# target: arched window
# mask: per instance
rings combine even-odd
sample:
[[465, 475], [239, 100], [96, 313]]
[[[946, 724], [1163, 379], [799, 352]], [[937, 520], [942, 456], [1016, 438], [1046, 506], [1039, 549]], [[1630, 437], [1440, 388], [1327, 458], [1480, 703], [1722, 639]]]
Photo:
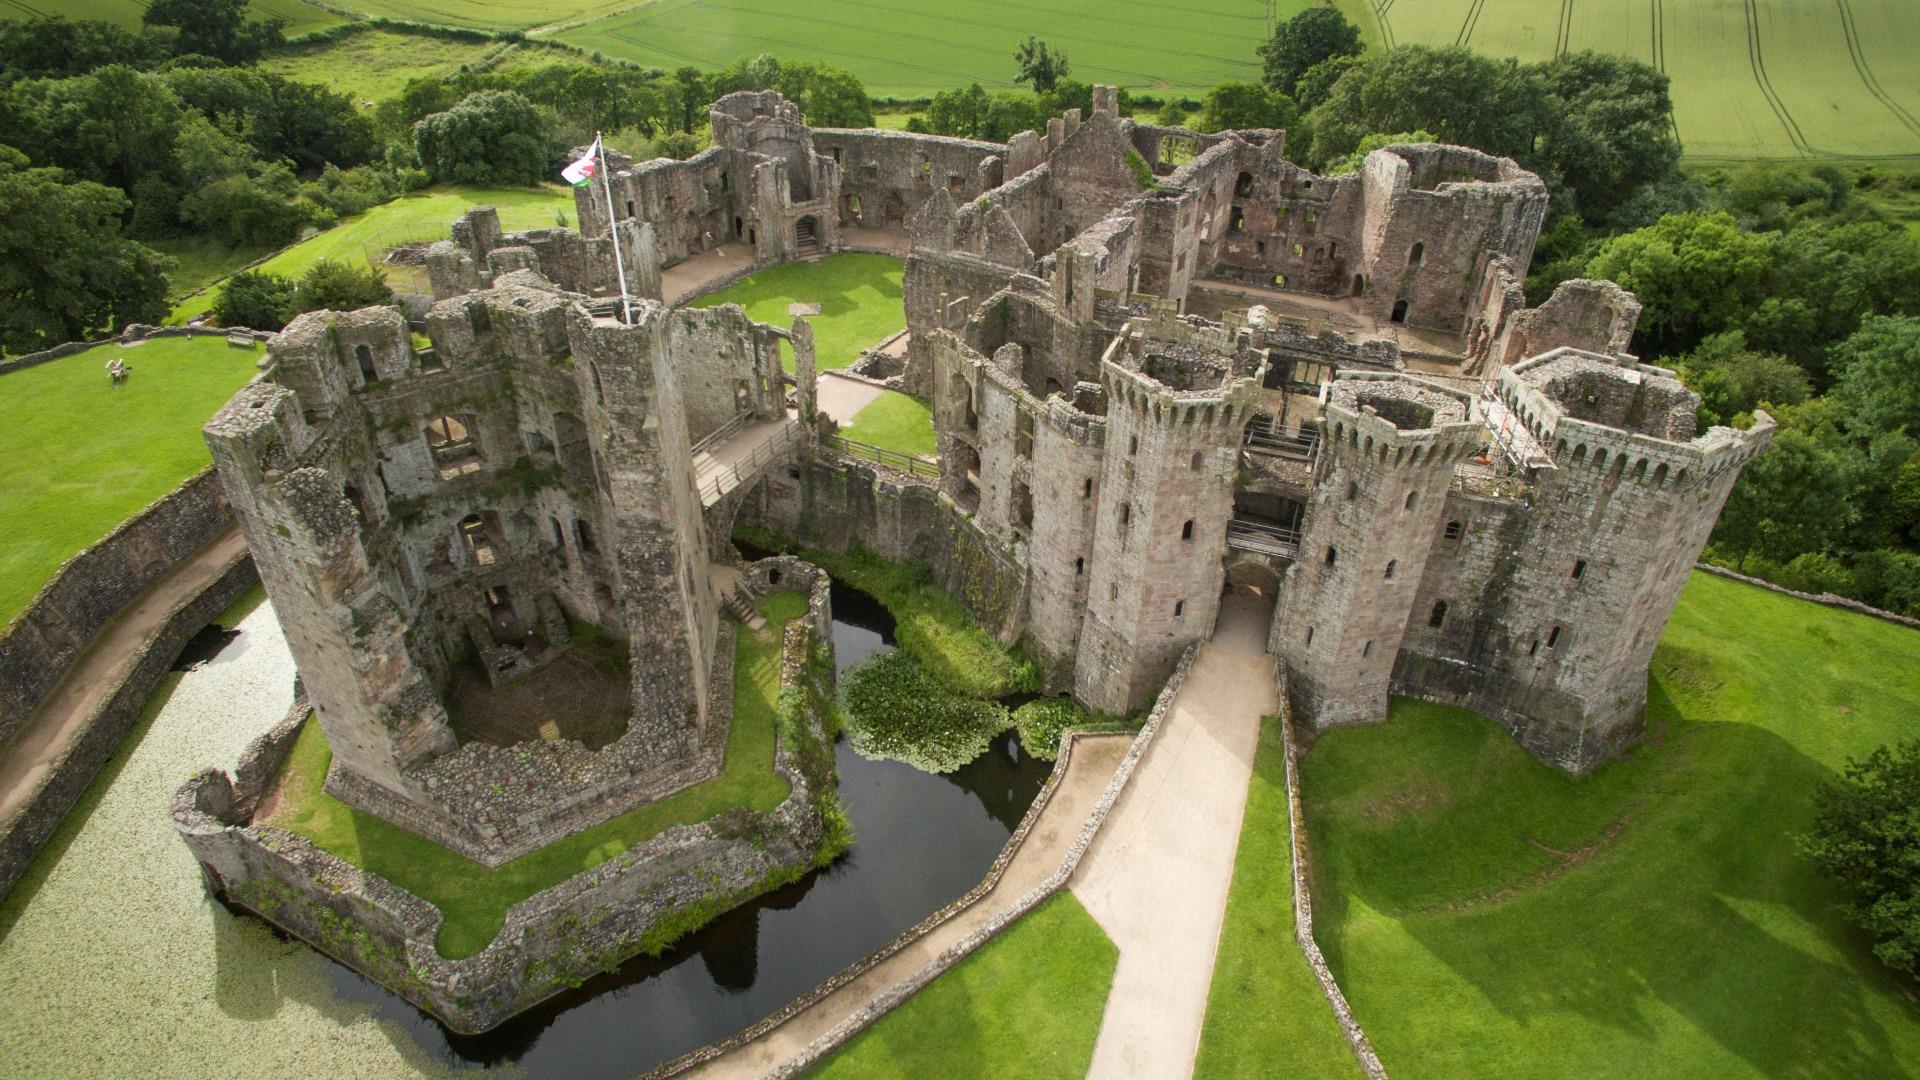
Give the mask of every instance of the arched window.
[[1390, 318], [1393, 323], [1405, 323], [1408, 314], [1409, 302], [1403, 298], [1396, 301], [1392, 308]]
[[1391, 580], [1394, 576], [1397, 566], [1397, 560], [1389, 560], [1386, 565], [1383, 577], [1385, 579]]
[[1182, 541], [1190, 541], [1193, 537], [1195, 523], [1193, 519], [1187, 519], [1183, 525], [1181, 535]]
[[1337, 561], [1337, 549], [1333, 546], [1329, 545], [1326, 550], [1324, 558], [1324, 562], [1326, 566], [1331, 567], [1335, 566]]
[[1404, 509], [1410, 510], [1414, 508], [1417, 501], [1417, 491], [1409, 491], [1404, 502]]
[[1250, 196], [1253, 191], [1253, 179], [1250, 173], [1241, 171], [1236, 178], [1233, 195], [1237, 198], [1244, 198]]
[[1450, 540], [1459, 540], [1463, 534], [1463, 524], [1457, 520], [1448, 522], [1445, 527], [1444, 534], [1445, 539]]
[[1180, 600], [1175, 603], [1173, 615], [1177, 619], [1182, 618], [1184, 614], [1184, 600]]
[[1200, 471], [1203, 465], [1204, 457], [1202, 452], [1197, 451], [1193, 453], [1190, 462], [1190, 469], [1193, 471]]
[[1423, 259], [1424, 247], [1424, 243], [1416, 242], [1411, 248], [1408, 259], [1408, 265], [1411, 267], [1416, 267], [1420, 265]]
[[1435, 603], [1430, 614], [1428, 625], [1434, 628], [1443, 627], [1448, 611], [1448, 603], [1443, 600]]

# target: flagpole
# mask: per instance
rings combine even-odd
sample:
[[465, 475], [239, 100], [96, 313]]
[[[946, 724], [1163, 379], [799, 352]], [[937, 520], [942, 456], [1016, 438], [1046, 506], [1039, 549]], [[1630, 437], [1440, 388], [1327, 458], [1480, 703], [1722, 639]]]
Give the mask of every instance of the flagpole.
[[610, 232], [622, 301], [623, 321], [628, 323], [632, 321], [630, 298], [624, 272], [623, 259], [617, 232], [617, 223], [611, 189], [611, 176], [607, 166], [602, 137], [597, 131], [595, 145], [599, 152], [600, 162], [599, 173], [601, 177], [609, 214]]

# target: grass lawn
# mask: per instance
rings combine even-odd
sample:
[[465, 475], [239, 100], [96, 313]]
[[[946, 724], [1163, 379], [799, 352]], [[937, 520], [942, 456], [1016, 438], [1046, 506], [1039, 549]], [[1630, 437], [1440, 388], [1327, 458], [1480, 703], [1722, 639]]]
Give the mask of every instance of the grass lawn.
[[1295, 939], [1284, 743], [1278, 719], [1268, 718], [1262, 724], [1231, 888], [1194, 1072], [1197, 1078], [1292, 1076], [1303, 1077], [1359, 1077], [1356, 1059]]
[[[498, 208], [503, 229], [509, 231], [555, 226], [561, 214], [570, 225], [574, 220], [572, 191], [556, 183], [538, 188], [482, 188], [443, 186], [408, 195], [372, 209], [280, 252], [260, 267], [262, 271], [295, 278], [323, 258], [357, 263], [398, 244], [447, 238], [451, 223], [473, 206], [491, 204]], [[215, 289], [208, 289], [185, 300], [175, 308], [168, 321], [180, 324], [212, 307]], [[250, 254], [234, 259], [235, 268], [258, 255]]]
[[267, 823], [301, 834], [329, 852], [380, 875], [436, 905], [446, 917], [435, 944], [443, 955], [455, 959], [476, 954], [495, 938], [509, 907], [582, 871], [597, 866], [673, 825], [696, 823], [738, 806], [765, 813], [777, 807], [789, 795], [789, 785], [771, 770], [775, 745], [775, 703], [779, 689], [779, 644], [785, 623], [805, 613], [805, 599], [796, 593], [774, 593], [760, 603], [769, 624], [758, 632], [740, 628], [737, 641], [734, 711], [723, 773], [717, 778], [491, 869], [375, 817], [356, 811], [321, 791], [331, 756], [318, 724], [308, 721], [277, 783], [282, 803]]
[[818, 1080], [893, 1080], [900, 1077], [983, 1078], [1077, 1078], [1086, 1075], [1119, 952], [1070, 892], [1062, 891], [1051, 898], [868, 1028], [807, 1075]]
[[791, 539], [766, 530], [743, 527], [735, 530], [740, 539], [763, 549], [790, 552], [826, 570], [830, 576], [874, 597], [894, 616], [897, 645], [949, 689], [968, 697], [995, 698], [1008, 694], [1039, 689], [1039, 670], [1030, 659], [997, 643], [954, 597], [932, 583], [925, 565], [891, 562], [863, 548], [846, 554], [799, 546]]
[[886, 391], [856, 414], [851, 424], [839, 432], [843, 437], [911, 455], [935, 457], [936, 443], [929, 405], [918, 399], [896, 391]]
[[[199, 428], [253, 374], [264, 351], [232, 349], [218, 333], [190, 338], [158, 338], [136, 346], [103, 345], [79, 354], [0, 376], [0, 460], [8, 463], [6, 483], [0, 485], [0, 533], [9, 539], [0, 549], [0, 626], [13, 619], [66, 560], [211, 462]], [[123, 356], [134, 370], [127, 381], [115, 387], [106, 377], [103, 366], [113, 356]]]
[[[903, 260], [881, 254], [845, 253], [810, 262], [788, 263], [755, 273], [720, 291], [697, 299], [688, 306], [699, 308], [738, 303], [752, 319], [782, 327], [790, 326], [789, 305], [800, 302], [821, 304], [821, 315], [813, 318], [817, 369], [830, 370], [846, 367], [859, 358], [860, 350], [876, 345], [905, 326], [902, 292]], [[790, 348], [782, 343], [783, 366], [790, 372], [795, 368]]]
[[174, 258], [178, 264], [169, 274], [169, 298], [178, 302], [235, 272], [247, 263], [270, 253], [271, 249], [244, 245], [232, 248], [217, 239], [206, 236], [185, 236], [142, 241], [146, 245]]
[[1653, 663], [1646, 742], [1580, 781], [1537, 763], [1491, 722], [1461, 711], [1397, 700], [1387, 724], [1325, 734], [1303, 761], [1303, 790], [1316, 864], [1315, 893], [1322, 947], [1388, 1069], [1399, 1076], [1483, 1076], [1494, 1061], [1504, 1077], [1758, 1076], [1913, 1077], [1920, 1074], [1920, 1009], [1834, 908], [1840, 896], [1794, 845], [1811, 824], [1811, 793], [1855, 755], [1915, 734], [1920, 698], [1920, 633], [1698, 573], [1689, 583]]

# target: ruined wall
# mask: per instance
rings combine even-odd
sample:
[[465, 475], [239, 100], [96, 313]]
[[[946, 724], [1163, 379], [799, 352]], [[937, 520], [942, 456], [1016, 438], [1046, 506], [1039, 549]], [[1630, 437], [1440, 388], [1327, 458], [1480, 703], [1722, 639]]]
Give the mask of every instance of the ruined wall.
[[908, 220], [938, 188], [964, 202], [1003, 182], [1005, 147], [998, 144], [938, 136], [881, 130], [817, 128], [813, 132], [817, 152], [840, 164], [842, 179], [838, 218], [842, 225], [870, 229], [905, 229]]

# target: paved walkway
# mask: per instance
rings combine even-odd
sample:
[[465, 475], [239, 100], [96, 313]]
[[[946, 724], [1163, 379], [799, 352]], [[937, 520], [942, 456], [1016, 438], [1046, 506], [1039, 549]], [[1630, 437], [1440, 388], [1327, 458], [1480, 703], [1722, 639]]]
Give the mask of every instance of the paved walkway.
[[1173, 1080], [1190, 1076], [1199, 1041], [1261, 719], [1278, 708], [1270, 658], [1261, 652], [1258, 603], [1236, 600], [1223, 611], [1214, 640], [1202, 647], [1155, 740], [1070, 885], [1075, 894], [1121, 950], [1089, 1072], [1089, 1077]]
[[1078, 743], [1067, 772], [1027, 838], [994, 888], [967, 910], [759, 1038], [703, 1066], [690, 1075], [717, 1078], [759, 1077], [795, 1056], [813, 1040], [914, 973], [1007, 908], [1058, 869], [1131, 744], [1131, 734], [1085, 737]]
[[885, 392], [884, 388], [865, 382], [841, 376], [835, 372], [829, 371], [819, 373], [816, 385], [816, 408], [842, 426], [850, 425], [858, 413]]
[[734, 240], [696, 254], [662, 271], [662, 294], [664, 302], [671, 306], [696, 293], [704, 292], [711, 283], [751, 266], [754, 252], [748, 245]]
[[140, 660], [140, 646], [177, 606], [210, 587], [247, 548], [239, 529], [231, 527], [126, 606], [99, 635], [0, 754], [0, 821], [5, 821], [34, 794], [51, 767], [58, 761], [96, 712], [117, 692], [130, 669]]

